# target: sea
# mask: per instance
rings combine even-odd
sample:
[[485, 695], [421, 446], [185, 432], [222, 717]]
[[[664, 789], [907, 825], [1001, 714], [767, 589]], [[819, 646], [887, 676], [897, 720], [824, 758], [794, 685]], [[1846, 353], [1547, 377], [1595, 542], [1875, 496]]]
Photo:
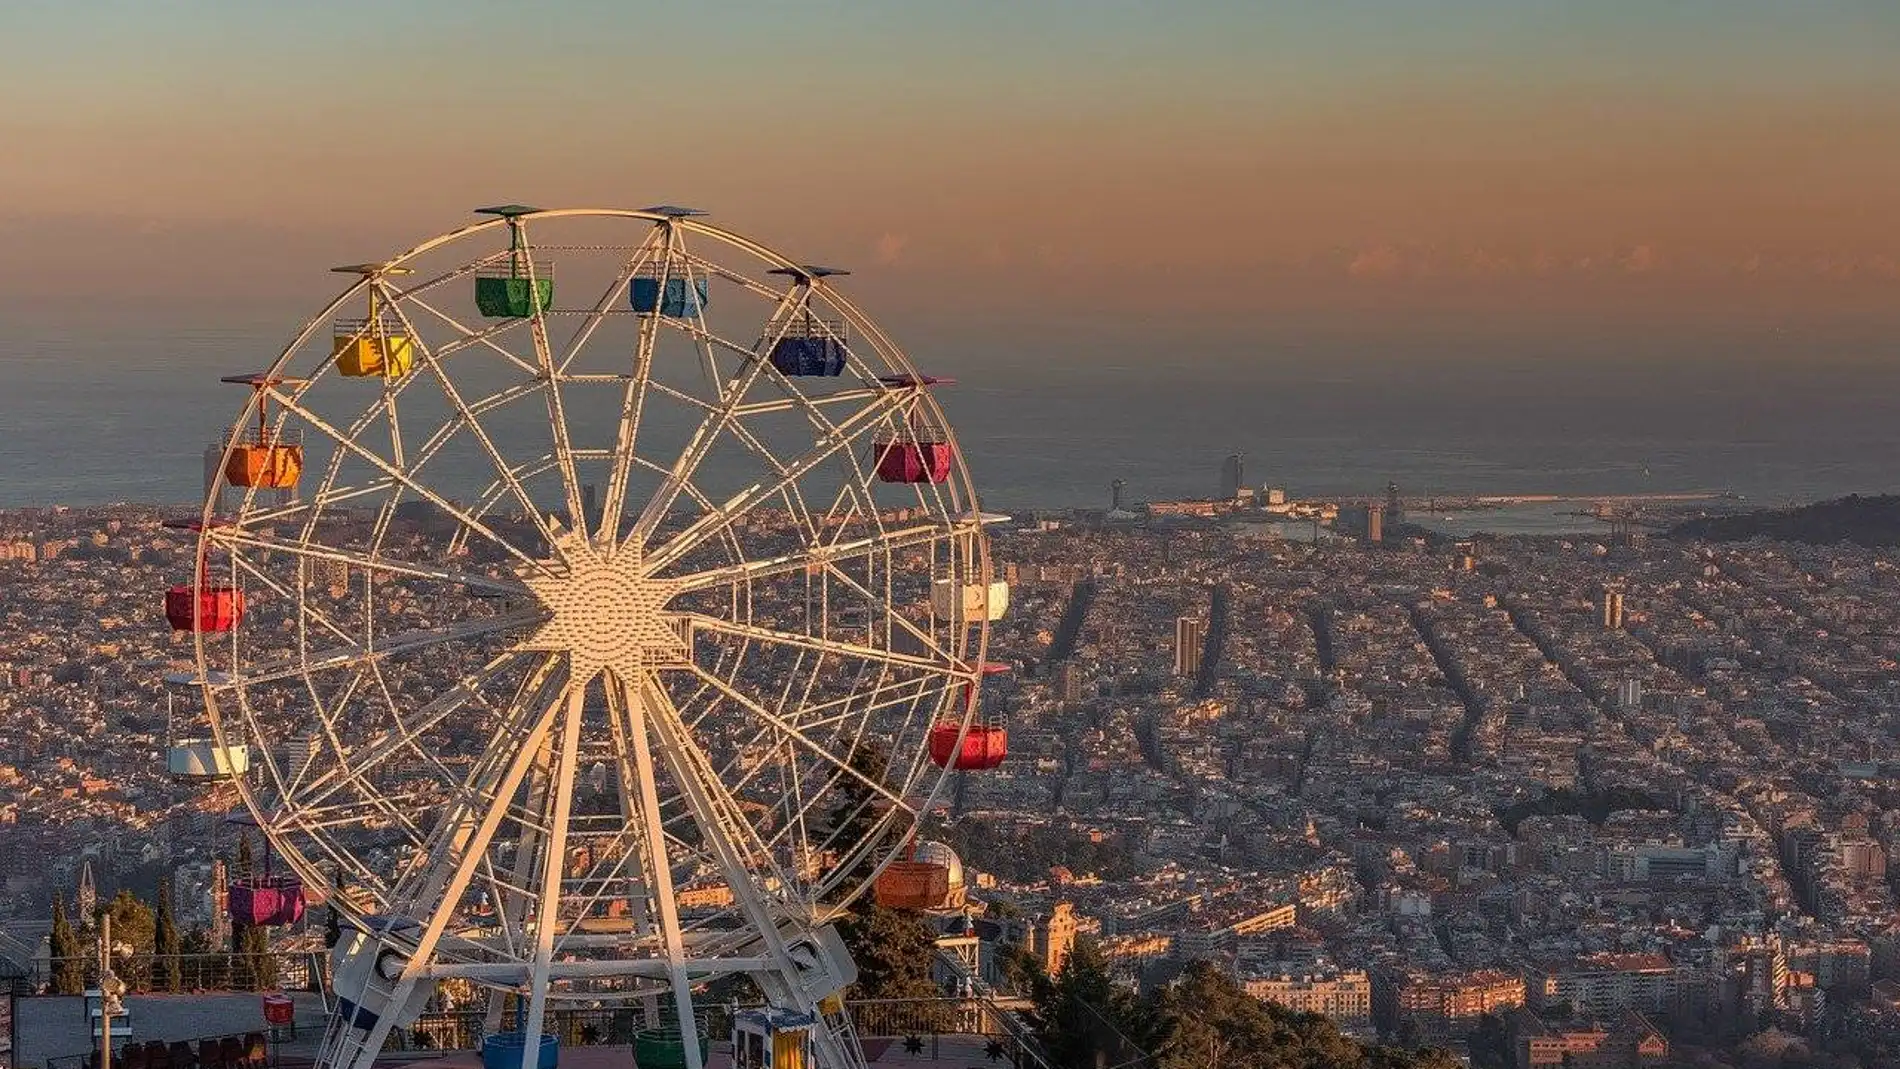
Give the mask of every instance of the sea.
[[[940, 393], [987, 509], [1105, 506], [1117, 478], [1131, 502], [1212, 495], [1225, 457], [1239, 452], [1249, 485], [1283, 487], [1294, 497], [1370, 496], [1396, 481], [1405, 497], [1526, 494], [1602, 495], [1723, 491], [1763, 507], [1893, 489], [1900, 455], [1900, 349], [1880, 331], [1843, 331], [1824, 337], [1685, 335], [1668, 338], [1519, 338], [1482, 345], [1455, 336], [1405, 340], [1243, 338], [1175, 345], [1166, 330], [1142, 330], [1120, 341], [1087, 332], [971, 330], [938, 323], [908, 345], [921, 368], [958, 379]], [[243, 396], [217, 376], [264, 367], [296, 325], [286, 322], [107, 330], [83, 324], [27, 324], [0, 338], [0, 507], [192, 501], [200, 489], [202, 448], [233, 420]], [[1587, 529], [1566, 504], [1451, 514], [1448, 529]]]

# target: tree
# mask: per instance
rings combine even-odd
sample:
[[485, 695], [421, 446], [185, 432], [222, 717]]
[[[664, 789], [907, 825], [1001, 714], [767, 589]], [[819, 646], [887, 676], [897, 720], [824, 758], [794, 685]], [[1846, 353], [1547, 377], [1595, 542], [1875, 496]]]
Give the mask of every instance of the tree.
[[1101, 1063], [1116, 1065], [1135, 1061], [1164, 1037], [1157, 1020], [1131, 991], [1116, 984], [1109, 974], [1107, 960], [1093, 938], [1078, 937], [1057, 974], [1034, 994], [1033, 1027], [1054, 1069], [1093, 1069]]
[[234, 930], [235, 949], [233, 967], [233, 986], [243, 990], [271, 990], [277, 986], [277, 961], [271, 954], [268, 929], [260, 926], [245, 926]]
[[[827, 817], [828, 832], [826, 836], [830, 850], [847, 852], [871, 836], [878, 820], [878, 801], [884, 797], [872, 784], [884, 784], [890, 758], [888, 750], [878, 741], [867, 740], [856, 743], [845, 764], [857, 775], [840, 774], [836, 788], [837, 800]], [[849, 892], [861, 884], [881, 858], [874, 853], [862, 857], [837, 884], [842, 891]]]
[[216, 978], [222, 974], [224, 963], [217, 960], [223, 948], [214, 947], [209, 933], [201, 928], [194, 927], [185, 934], [181, 945], [182, 953], [189, 965], [183, 970], [190, 990], [200, 990], [216, 986]]
[[157, 922], [154, 910], [127, 889], [122, 889], [99, 910], [100, 916], [110, 916], [112, 942], [116, 945], [126, 945], [132, 949], [129, 957], [114, 956], [114, 968], [128, 987], [134, 990], [146, 990], [150, 982], [150, 966], [156, 943]]
[[1154, 996], [1152, 1014], [1159, 1022], [1151, 1026], [1162, 1039], [1155, 1047], [1161, 1069], [1185, 1069], [1219, 1065], [1231, 1069], [1455, 1069], [1459, 1061], [1440, 1049], [1413, 1051], [1397, 1047], [1364, 1047], [1344, 1035], [1325, 1016], [1291, 1011], [1258, 1001], [1216, 966], [1204, 961], [1191, 963], [1176, 982]]
[[181, 940], [174, 915], [172, 882], [161, 878], [156, 920], [155, 951], [157, 958], [157, 973], [154, 984], [159, 990], [169, 993], [178, 993], [184, 989], [180, 957]]
[[1485, 1013], [1480, 1016], [1478, 1026], [1469, 1041], [1473, 1069], [1513, 1069], [1514, 1063], [1507, 1030], [1502, 1019], [1492, 1013]]
[[838, 926], [860, 974], [851, 994], [855, 1000], [930, 999], [941, 997], [942, 991], [932, 977], [936, 935], [919, 911], [884, 907], [862, 899], [840, 921]]
[[79, 938], [67, 918], [64, 902], [56, 897], [54, 902], [49, 947], [51, 961], [53, 994], [76, 995], [82, 994], [85, 988], [87, 957], [82, 948]]

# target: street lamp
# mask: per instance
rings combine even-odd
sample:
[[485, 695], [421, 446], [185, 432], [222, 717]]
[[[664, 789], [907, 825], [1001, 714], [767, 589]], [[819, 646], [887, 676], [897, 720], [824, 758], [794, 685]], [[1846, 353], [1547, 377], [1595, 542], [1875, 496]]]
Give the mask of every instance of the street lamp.
[[111, 1069], [112, 1049], [112, 1023], [114, 1016], [124, 1012], [123, 998], [126, 988], [113, 969], [113, 957], [127, 958], [132, 954], [135, 948], [125, 943], [114, 944], [111, 939], [111, 916], [108, 910], [101, 917], [98, 951], [100, 966], [100, 1009], [101, 1021], [100, 1044], [100, 1069]]

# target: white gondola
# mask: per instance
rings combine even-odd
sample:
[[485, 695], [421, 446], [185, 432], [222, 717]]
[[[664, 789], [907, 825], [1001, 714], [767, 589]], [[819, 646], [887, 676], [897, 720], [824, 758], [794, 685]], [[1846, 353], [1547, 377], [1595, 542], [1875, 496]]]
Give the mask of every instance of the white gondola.
[[[229, 780], [246, 775], [250, 768], [249, 746], [244, 744], [220, 746], [213, 737], [180, 737], [175, 721], [175, 693], [167, 693], [167, 771], [173, 780], [181, 782], [216, 782]], [[196, 678], [172, 673], [165, 678], [167, 682], [175, 686], [194, 684]]]
[[213, 781], [226, 780], [245, 775], [249, 770], [249, 753], [247, 745], [219, 746], [213, 739], [175, 739], [168, 748], [167, 771], [173, 779], [183, 781]]
[[933, 611], [940, 618], [955, 620], [976, 620], [995, 621], [1001, 619], [1007, 610], [1009, 601], [1009, 585], [1003, 581], [994, 581], [988, 584], [976, 583], [958, 583], [953, 580], [941, 579], [933, 582], [931, 598]]

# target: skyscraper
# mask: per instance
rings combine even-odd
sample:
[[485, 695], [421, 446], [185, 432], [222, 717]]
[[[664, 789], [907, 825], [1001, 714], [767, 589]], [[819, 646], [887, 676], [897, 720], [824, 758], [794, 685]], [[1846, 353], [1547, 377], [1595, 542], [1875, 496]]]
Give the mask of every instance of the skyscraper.
[[1230, 501], [1239, 497], [1244, 481], [1242, 454], [1237, 453], [1227, 456], [1221, 465], [1220, 488], [1220, 499]]
[[1191, 677], [1197, 675], [1200, 666], [1204, 625], [1198, 617], [1182, 616], [1176, 622], [1175, 659], [1175, 675]]
[[1057, 669], [1058, 690], [1062, 702], [1068, 705], [1073, 705], [1081, 702], [1083, 681], [1081, 668], [1072, 661], [1064, 661]]
[[1602, 625], [1605, 630], [1621, 630], [1624, 625], [1624, 597], [1622, 592], [1613, 588], [1605, 588], [1602, 595]]
[[1125, 492], [1126, 484], [1124, 479], [1116, 478], [1111, 484], [1112, 509], [1118, 511], [1125, 511]]

